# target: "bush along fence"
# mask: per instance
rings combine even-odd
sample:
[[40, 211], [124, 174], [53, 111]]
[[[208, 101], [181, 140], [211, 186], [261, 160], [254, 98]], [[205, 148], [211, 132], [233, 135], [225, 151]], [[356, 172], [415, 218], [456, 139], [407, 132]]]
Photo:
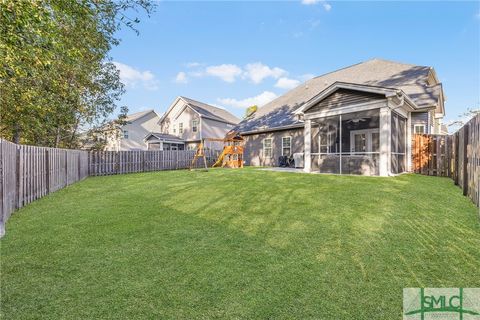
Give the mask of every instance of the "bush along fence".
[[414, 135], [412, 155], [413, 171], [420, 174], [449, 177], [453, 179], [454, 183], [462, 189], [464, 195], [469, 197], [478, 206], [480, 206], [480, 115], [477, 115], [455, 133], [448, 136], [443, 135], [421, 134]]
[[[95, 176], [164, 170], [185, 169], [190, 167], [195, 151], [123, 151], [115, 152], [111, 151], [91, 152], [84, 151], [19, 145], [0, 139], [0, 237], [3, 236], [5, 223], [14, 211], [33, 201], [83, 179], [89, 176]], [[205, 150], [207, 166], [212, 166], [220, 153], [216, 150]], [[205, 165], [202, 158], [193, 163], [195, 168], [203, 168]]]

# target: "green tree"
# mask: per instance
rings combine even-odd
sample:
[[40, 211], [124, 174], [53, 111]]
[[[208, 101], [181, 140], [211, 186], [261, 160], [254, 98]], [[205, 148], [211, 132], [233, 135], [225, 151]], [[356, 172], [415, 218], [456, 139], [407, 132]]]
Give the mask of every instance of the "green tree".
[[138, 32], [135, 28], [140, 19], [129, 17], [129, 13], [141, 9], [149, 13], [153, 10], [152, 2], [145, 0], [85, 0], [81, 1], [49, 0], [0, 0], [0, 65], [0, 136], [15, 142], [47, 146], [77, 147], [80, 141], [81, 132], [91, 127], [98, 127], [107, 122], [117, 108], [117, 103], [124, 89], [119, 79], [119, 72], [111, 61], [109, 54], [110, 48], [119, 44], [119, 39], [114, 35], [122, 26], [126, 26]]
[[255, 113], [257, 111], [258, 107], [257, 105], [253, 105], [251, 106], [246, 109], [244, 118], [248, 118], [249, 117]]

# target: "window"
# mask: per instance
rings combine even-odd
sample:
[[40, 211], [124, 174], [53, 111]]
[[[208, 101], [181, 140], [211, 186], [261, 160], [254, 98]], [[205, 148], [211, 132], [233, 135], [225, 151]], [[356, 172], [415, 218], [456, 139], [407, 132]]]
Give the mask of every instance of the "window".
[[372, 129], [354, 130], [350, 131], [350, 151], [354, 154], [358, 154], [374, 152], [374, 153], [379, 152], [379, 129]]
[[288, 156], [288, 158], [291, 154], [291, 138], [290, 136], [288, 137], [283, 137], [282, 140], [282, 156]]
[[125, 139], [129, 139], [129, 134], [127, 130], [123, 130], [123, 138]]
[[198, 120], [194, 119], [196, 120], [192, 120], [192, 132], [197, 132], [198, 130]]
[[319, 135], [319, 147], [320, 153], [335, 153], [336, 151], [336, 136], [337, 128], [334, 126], [328, 125], [326, 126], [320, 130]]
[[414, 133], [417, 134], [424, 134], [425, 132], [425, 125], [423, 124], [415, 124], [414, 127]]
[[179, 123], [179, 134], [183, 134], [183, 123]]
[[267, 138], [263, 140], [263, 154], [265, 158], [271, 158], [272, 156], [272, 138]]
[[177, 125], [173, 124], [173, 134], [176, 134], [176, 126]]

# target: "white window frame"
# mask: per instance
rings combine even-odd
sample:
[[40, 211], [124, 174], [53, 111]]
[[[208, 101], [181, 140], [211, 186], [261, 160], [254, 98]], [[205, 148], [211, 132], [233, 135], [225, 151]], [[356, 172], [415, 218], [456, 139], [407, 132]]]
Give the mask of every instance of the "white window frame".
[[123, 138], [124, 139], [129, 139], [129, 134], [128, 130], [122, 130]]
[[[379, 153], [379, 151], [373, 152], [372, 149], [372, 133], [380, 133], [379, 128], [371, 128], [373, 129], [354, 130], [350, 131], [350, 152], [352, 155], [358, 153]], [[356, 134], [365, 134], [366, 136], [366, 151], [364, 152], [355, 152], [355, 146], [354, 135]]]
[[193, 119], [192, 122], [192, 132], [197, 132], [198, 130], [199, 121], [197, 119]]
[[183, 130], [184, 132], [183, 127], [183, 123], [179, 123], [179, 134], [183, 134]]
[[[426, 125], [424, 124], [414, 124], [414, 134], [426, 134]], [[423, 132], [417, 132], [417, 128], [423, 128]]]
[[[263, 156], [266, 158], [273, 158], [273, 138], [264, 138], [262, 142], [263, 144]], [[266, 147], [265, 142], [268, 140], [270, 140], [270, 147]], [[268, 149], [270, 150], [270, 154], [268, 157], [265, 150]]]
[[293, 155], [292, 154], [292, 137], [290, 136], [286, 136], [282, 137], [282, 156], [284, 156], [284, 139], [289, 139], [289, 144], [290, 144], [288, 148], [290, 149], [290, 154], [289, 156]]
[[[335, 131], [330, 130], [330, 124], [328, 127], [328, 131], [326, 132], [319, 132], [318, 137], [319, 155], [328, 154], [333, 154], [337, 153], [336, 148], [337, 150], [337, 145], [335, 141], [336, 139], [336, 135], [337, 127], [335, 126], [331, 126], [336, 129], [335, 130]], [[325, 142], [328, 144], [322, 144], [322, 136], [325, 136], [327, 141]], [[326, 152], [321, 152], [322, 148], [327, 148]]]
[[173, 134], [176, 134], [176, 124], [173, 124]]

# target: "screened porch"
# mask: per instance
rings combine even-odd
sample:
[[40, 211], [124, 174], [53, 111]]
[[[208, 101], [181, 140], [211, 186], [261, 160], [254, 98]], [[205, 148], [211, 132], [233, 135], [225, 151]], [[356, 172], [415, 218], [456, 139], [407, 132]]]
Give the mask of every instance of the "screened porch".
[[[310, 155], [305, 151], [305, 157], [310, 157], [310, 171], [324, 173], [371, 175], [384, 175], [381, 171], [396, 174], [406, 171], [406, 142], [407, 138], [406, 119], [394, 112], [388, 110], [374, 109], [364, 111], [341, 114], [333, 116], [310, 119], [306, 122], [305, 134], [310, 133]], [[306, 138], [306, 146], [308, 142]]]

